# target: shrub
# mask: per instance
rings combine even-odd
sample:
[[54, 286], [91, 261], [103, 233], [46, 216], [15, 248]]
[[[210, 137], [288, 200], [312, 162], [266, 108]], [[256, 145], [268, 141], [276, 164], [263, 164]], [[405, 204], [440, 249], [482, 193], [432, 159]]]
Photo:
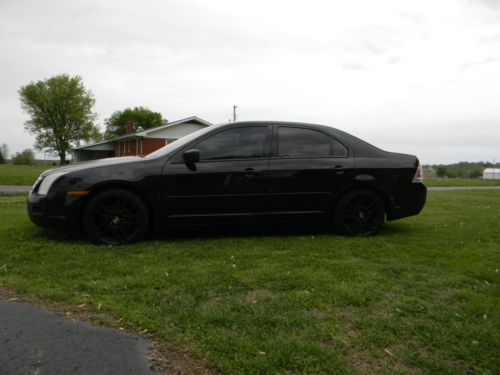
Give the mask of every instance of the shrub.
[[438, 166], [436, 169], [436, 175], [439, 177], [444, 177], [448, 175], [448, 171], [446, 167], [442, 166]]
[[12, 163], [16, 165], [35, 165], [35, 156], [32, 150], [30, 149], [26, 149], [21, 152], [16, 153], [16, 154], [12, 159]]

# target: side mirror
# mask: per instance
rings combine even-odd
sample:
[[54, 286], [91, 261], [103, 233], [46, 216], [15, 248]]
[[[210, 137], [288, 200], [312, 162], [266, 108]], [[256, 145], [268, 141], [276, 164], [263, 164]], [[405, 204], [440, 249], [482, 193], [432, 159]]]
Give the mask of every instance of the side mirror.
[[186, 164], [191, 165], [192, 165], [199, 162], [200, 160], [200, 155], [199, 150], [195, 149], [189, 149], [183, 153], [183, 158]]

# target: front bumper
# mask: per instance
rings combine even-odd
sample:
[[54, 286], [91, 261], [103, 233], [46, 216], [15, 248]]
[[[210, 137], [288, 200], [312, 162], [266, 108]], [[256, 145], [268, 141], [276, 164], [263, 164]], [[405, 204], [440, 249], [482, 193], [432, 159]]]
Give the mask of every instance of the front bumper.
[[73, 197], [62, 194], [58, 194], [40, 195], [32, 191], [28, 194], [27, 203], [27, 208], [29, 217], [32, 222], [38, 226], [48, 228], [63, 230], [74, 230], [81, 227], [81, 216], [84, 204], [84, 197]]

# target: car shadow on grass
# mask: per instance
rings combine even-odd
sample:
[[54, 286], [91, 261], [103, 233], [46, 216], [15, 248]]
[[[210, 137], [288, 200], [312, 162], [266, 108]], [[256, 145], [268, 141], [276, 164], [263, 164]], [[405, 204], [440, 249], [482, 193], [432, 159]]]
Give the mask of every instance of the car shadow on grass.
[[[288, 237], [311, 236], [335, 236], [340, 238], [344, 237], [337, 233], [331, 225], [318, 223], [301, 223], [273, 224], [256, 223], [251, 225], [247, 224], [205, 225], [175, 227], [159, 233], [150, 233], [144, 238], [142, 242], [149, 241], [163, 241], [167, 242], [176, 241], [181, 241], [193, 239], [212, 239], [232, 237], [238, 238], [257, 237]], [[70, 245], [88, 245], [89, 241], [82, 231], [61, 231], [44, 228], [40, 228], [38, 233], [34, 236], [39, 237], [45, 241], [53, 241]], [[413, 232], [409, 226], [398, 223], [386, 223], [375, 237], [391, 237], [395, 235], [404, 235]]]
[[[220, 225], [210, 225], [172, 228], [164, 233], [155, 233], [148, 236], [150, 240], [170, 241], [175, 240], [215, 238], [234, 237], [244, 238], [247, 237], [287, 237], [310, 236], [335, 236], [340, 238], [344, 237], [337, 232], [332, 226], [327, 224], [309, 223], [268, 224], [260, 223], [249, 225], [238, 224]], [[402, 225], [386, 224], [376, 236], [386, 236], [401, 235], [411, 232], [409, 227]]]

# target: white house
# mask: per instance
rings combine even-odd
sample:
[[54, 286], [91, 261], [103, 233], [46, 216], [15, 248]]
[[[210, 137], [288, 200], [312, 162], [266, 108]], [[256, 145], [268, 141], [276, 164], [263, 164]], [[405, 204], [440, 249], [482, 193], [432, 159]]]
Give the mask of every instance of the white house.
[[123, 156], [146, 155], [176, 140], [193, 132], [212, 125], [212, 124], [195, 116], [168, 123], [159, 127], [134, 132], [132, 124], [127, 124], [127, 134], [113, 139], [77, 147], [72, 149], [73, 160], [77, 162], [117, 156]]
[[500, 179], [500, 168], [486, 168], [483, 172], [483, 179]]

